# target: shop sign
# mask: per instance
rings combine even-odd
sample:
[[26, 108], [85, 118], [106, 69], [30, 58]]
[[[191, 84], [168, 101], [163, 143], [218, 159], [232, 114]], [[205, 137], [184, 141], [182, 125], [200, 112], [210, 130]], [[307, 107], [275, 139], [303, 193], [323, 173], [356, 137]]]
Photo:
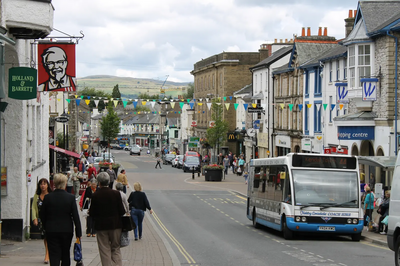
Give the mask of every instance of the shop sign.
[[21, 100], [35, 99], [37, 96], [37, 70], [32, 68], [24, 67], [17, 67], [9, 69], [9, 80], [8, 97], [11, 98]]
[[198, 137], [190, 137], [189, 141], [192, 142], [199, 142], [200, 140], [200, 138]]
[[377, 99], [377, 85], [378, 79], [376, 78], [362, 78], [364, 79], [360, 79], [360, 80], [362, 84], [362, 100], [365, 101], [376, 101]]
[[193, 120], [191, 124], [192, 127], [197, 127], [197, 121], [195, 120]]
[[290, 148], [290, 137], [286, 136], [276, 136], [275, 140], [276, 146], [281, 147]]
[[337, 103], [347, 103], [349, 102], [348, 91], [347, 83], [336, 83], [335, 86], [336, 86], [337, 94]]
[[254, 108], [248, 107], [247, 109], [248, 113], [261, 113], [265, 110], [261, 107], [258, 107]]
[[69, 120], [70, 119], [66, 116], [58, 116], [60, 117], [56, 117], [55, 120], [56, 122], [63, 123], [67, 123]]
[[269, 141], [268, 134], [266, 133], [259, 133], [257, 134], [257, 138], [258, 146], [261, 147], [268, 148], [268, 139]]
[[198, 148], [198, 142], [189, 142], [188, 144], [188, 148]]
[[339, 140], [374, 140], [375, 136], [374, 135], [374, 126], [339, 126], [337, 135]]

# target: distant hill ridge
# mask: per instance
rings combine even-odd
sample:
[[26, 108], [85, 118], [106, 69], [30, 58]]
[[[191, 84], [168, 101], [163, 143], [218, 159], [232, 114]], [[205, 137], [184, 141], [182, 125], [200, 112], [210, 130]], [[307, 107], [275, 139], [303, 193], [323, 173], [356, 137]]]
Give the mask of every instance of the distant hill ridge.
[[[138, 81], [141, 82], [148, 82], [161, 85], [164, 83], [164, 80], [159, 80], [147, 78], [139, 78], [125, 77], [121, 77], [109, 75], [90, 75], [92, 76], [80, 77], [82, 78], [77, 78], [78, 82], [79, 83], [87, 81], [91, 81], [93, 82], [97, 81], [100, 83], [102, 83], [106, 81], [113, 82], [113, 81], [130, 82], [137, 83]], [[190, 82], [177, 82], [169, 81], [167, 80], [164, 86], [175, 86], [179, 87], [184, 86], [186, 87]], [[118, 84], [117, 82], [115, 85]]]

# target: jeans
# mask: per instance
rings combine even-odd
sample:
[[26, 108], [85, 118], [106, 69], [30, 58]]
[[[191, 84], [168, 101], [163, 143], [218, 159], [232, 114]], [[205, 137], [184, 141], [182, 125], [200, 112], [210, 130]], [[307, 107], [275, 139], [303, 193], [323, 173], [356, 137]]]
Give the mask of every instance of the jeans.
[[[142, 236], [142, 224], [144, 217], [145, 214], [143, 210], [133, 208], [132, 210], [131, 208], [131, 216], [133, 219], [136, 225], [136, 227], [134, 230], [135, 239], [141, 238]], [[139, 238], [138, 235], [138, 229], [139, 231]]]
[[226, 176], [228, 174], [228, 170], [229, 166], [225, 166], [225, 172], [224, 170]]
[[80, 185], [80, 181], [74, 181], [73, 184], [75, 196], [75, 198], [78, 198], [79, 196]]

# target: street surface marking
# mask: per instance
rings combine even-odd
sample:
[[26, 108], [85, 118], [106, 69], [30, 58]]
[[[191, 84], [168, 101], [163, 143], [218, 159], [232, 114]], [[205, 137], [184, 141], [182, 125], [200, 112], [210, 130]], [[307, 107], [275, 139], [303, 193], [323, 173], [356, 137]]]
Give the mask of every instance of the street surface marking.
[[186, 260], [188, 264], [196, 264], [195, 260], [191, 257], [191, 256], [184, 248], [176, 239], [165, 226], [158, 217], [154, 211], [153, 212], [153, 216], [161, 228], [170, 239], [175, 245]]

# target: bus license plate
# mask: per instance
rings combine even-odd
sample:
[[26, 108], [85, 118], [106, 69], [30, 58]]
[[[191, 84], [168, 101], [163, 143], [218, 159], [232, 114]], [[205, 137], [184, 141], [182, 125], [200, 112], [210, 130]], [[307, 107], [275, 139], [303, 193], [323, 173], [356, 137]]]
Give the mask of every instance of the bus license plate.
[[321, 226], [319, 227], [319, 231], [335, 231], [335, 227], [331, 227]]

